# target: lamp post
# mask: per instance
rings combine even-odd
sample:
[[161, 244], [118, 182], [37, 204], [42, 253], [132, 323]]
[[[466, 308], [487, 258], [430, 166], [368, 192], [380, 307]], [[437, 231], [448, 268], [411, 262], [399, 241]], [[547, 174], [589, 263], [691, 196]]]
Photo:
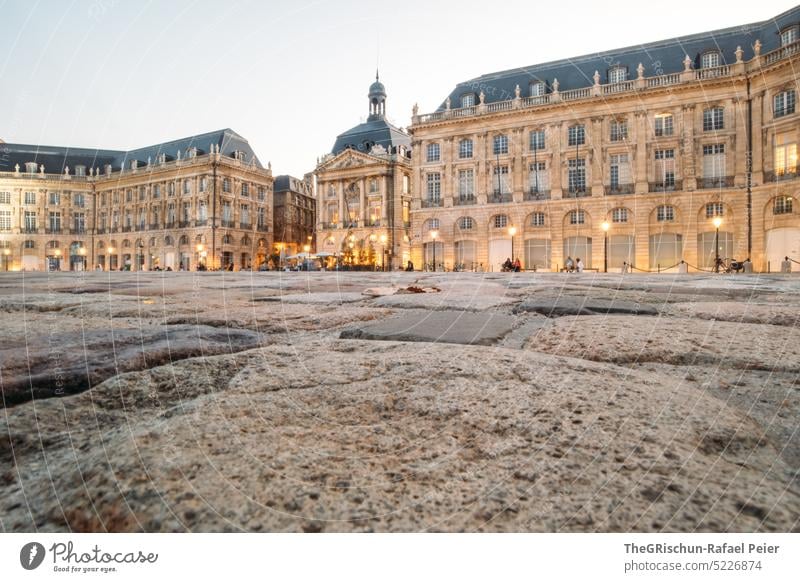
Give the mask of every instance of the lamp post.
[[437, 230], [432, 230], [430, 233], [431, 238], [433, 242], [432, 241], [433, 249], [433, 272], [436, 272], [436, 240], [439, 234]]
[[[375, 233], [371, 233], [369, 237], [370, 240], [373, 245], [378, 239], [377, 235]], [[377, 267], [377, 261], [376, 259], [373, 269], [376, 269]]]
[[7, 272], [9, 269], [9, 257], [11, 253], [11, 250], [7, 248], [6, 247], [3, 251], [4, 261], [4, 270]]
[[386, 234], [382, 234], [380, 237], [381, 246], [382, 250], [381, 271], [385, 273], [385, 259], [386, 253], [385, 246], [388, 238]]
[[309, 262], [309, 256], [308, 256], [311, 249], [311, 245], [307, 244], [303, 246], [303, 250], [305, 254], [304, 260], [305, 270], [308, 271]]
[[202, 259], [203, 259], [205, 254], [204, 251], [204, 245], [202, 244], [197, 244], [196, 248], [198, 255], [198, 267], [201, 265], [205, 266], [204, 265]]
[[721, 217], [717, 216], [713, 219], [713, 224], [715, 228], [715, 265], [714, 269], [716, 273], [719, 273], [720, 262], [719, 247], [719, 230], [722, 223]]
[[512, 263], [513, 263], [515, 259], [514, 252], [514, 237], [516, 234], [517, 230], [515, 226], [510, 226], [508, 230], [511, 240], [511, 257]]
[[608, 233], [610, 226], [609, 221], [604, 221], [601, 225], [601, 227], [604, 232], [604, 272], [607, 273], [608, 271]]

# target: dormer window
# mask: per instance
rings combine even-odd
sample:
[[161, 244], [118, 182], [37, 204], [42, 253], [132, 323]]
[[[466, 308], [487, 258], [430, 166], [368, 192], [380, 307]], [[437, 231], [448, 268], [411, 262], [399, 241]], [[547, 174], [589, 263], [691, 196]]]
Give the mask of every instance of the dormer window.
[[86, 174], [86, 166], [84, 165], [76, 165], [75, 168], [75, 175], [81, 177], [85, 176]]
[[701, 66], [703, 69], [719, 67], [722, 64], [721, 59], [721, 54], [717, 51], [708, 51], [710, 52], [703, 53], [701, 57]]
[[461, 95], [461, 108], [475, 107], [475, 96], [472, 92], [468, 94]]
[[619, 83], [623, 82], [627, 80], [627, 68], [622, 66], [617, 66], [612, 68], [608, 72], [608, 82], [611, 84]]
[[31, 173], [36, 173], [38, 170], [38, 164], [35, 162], [29, 162], [25, 163], [26, 172]]
[[800, 38], [799, 31], [800, 33], [800, 28], [796, 25], [785, 29], [780, 32], [781, 46], [786, 46], [795, 42]]
[[138, 160], [133, 159], [135, 160], [129, 160], [129, 169], [134, 170], [136, 170], [138, 167]]
[[544, 96], [546, 92], [545, 82], [539, 81], [535, 81], [530, 83], [530, 96], [535, 97]]
[[187, 149], [187, 158], [193, 158], [197, 157], [197, 153], [198, 151], [196, 147], [191, 147]]

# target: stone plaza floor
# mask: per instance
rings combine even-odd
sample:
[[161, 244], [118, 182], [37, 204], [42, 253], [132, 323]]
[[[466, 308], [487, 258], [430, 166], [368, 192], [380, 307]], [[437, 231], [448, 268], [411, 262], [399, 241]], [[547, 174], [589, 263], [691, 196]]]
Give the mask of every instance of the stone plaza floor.
[[0, 419], [0, 531], [783, 531], [800, 531], [800, 275], [693, 275], [401, 273], [199, 273], [0, 273], [0, 376], [4, 404]]

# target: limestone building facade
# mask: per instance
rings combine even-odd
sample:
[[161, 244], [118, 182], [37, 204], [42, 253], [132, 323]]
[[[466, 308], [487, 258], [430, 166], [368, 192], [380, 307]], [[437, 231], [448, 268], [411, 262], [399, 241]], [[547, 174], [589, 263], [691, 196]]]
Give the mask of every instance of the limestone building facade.
[[714, 266], [717, 250], [723, 259], [751, 260], [756, 271], [776, 271], [786, 254], [800, 260], [800, 209], [798, 205], [797, 145], [800, 138], [800, 112], [796, 106], [798, 66], [800, 62], [800, 6], [765, 22], [485, 75], [459, 84], [434, 113], [422, 114], [415, 107], [412, 124], [413, 154], [412, 259], [431, 268], [435, 249], [439, 269], [498, 270], [507, 257], [519, 258], [526, 269], [556, 270], [563, 266], [567, 257], [582, 258], [587, 267], [619, 271], [625, 262], [643, 270], [668, 270], [681, 260], [703, 270]]
[[314, 195], [313, 176], [308, 174], [303, 180], [287, 175], [275, 177], [273, 200], [273, 225], [274, 243], [276, 254], [290, 256], [304, 251], [306, 246], [310, 247], [310, 251], [314, 251], [315, 242], [314, 231], [316, 223], [316, 200]]
[[332, 151], [319, 160], [315, 172], [317, 184], [317, 252], [327, 256], [329, 265], [336, 263], [350, 267], [388, 269], [398, 269], [410, 260], [411, 193], [411, 164], [410, 139], [407, 133], [388, 122], [386, 118], [386, 89], [377, 76], [369, 91], [369, 114], [367, 121], [338, 136]]
[[267, 261], [272, 247], [272, 199], [273, 179], [271, 169], [263, 167], [245, 139], [228, 129], [130, 151], [102, 150], [10, 144], [0, 144], [0, 240], [4, 270], [80, 270], [89, 269], [132, 270], [218, 268], [237, 270], [256, 267]]

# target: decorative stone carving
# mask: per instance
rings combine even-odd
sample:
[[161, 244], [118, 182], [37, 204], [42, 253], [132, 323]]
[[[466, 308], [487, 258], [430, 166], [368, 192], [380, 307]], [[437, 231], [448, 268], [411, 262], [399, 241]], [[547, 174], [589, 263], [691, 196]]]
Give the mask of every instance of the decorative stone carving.
[[515, 99], [520, 99], [521, 95], [521, 89], [518, 83], [515, 88]]
[[596, 70], [593, 75], [594, 85], [600, 85], [600, 75], [598, 71]]
[[557, 78], [554, 78], [552, 85], [553, 94], [554, 93], [558, 93], [559, 91], [559, 82]]
[[15, 173], [18, 174], [19, 174], [20, 168], [19, 163], [15, 164]]
[[762, 44], [760, 40], [758, 39], [757, 38], [753, 46], [754, 53], [755, 57], [759, 57], [761, 52]]
[[742, 46], [737, 46], [735, 53], [736, 61], [737, 65], [743, 62], [743, 51], [741, 47]]
[[688, 55], [686, 55], [684, 61], [683, 59], [684, 71], [687, 72], [691, 71], [692, 65], [692, 61]]
[[449, 111], [451, 108], [451, 101], [450, 97], [448, 97], [445, 104], [445, 108]]
[[65, 170], [64, 172], [65, 176], [69, 176], [69, 166], [65, 166]]
[[479, 95], [479, 103], [480, 105], [484, 105], [485, 103], [485, 94], [482, 90]]
[[412, 109], [412, 114], [415, 118], [416, 117], [418, 116], [419, 108], [418, 104], [416, 103], [415, 103]]
[[45, 171], [45, 167], [42, 163], [39, 168], [40, 175], [44, 175]]
[[643, 79], [644, 77], [644, 71], [645, 71], [644, 67], [642, 63], [639, 63], [637, 70], [638, 79]]

